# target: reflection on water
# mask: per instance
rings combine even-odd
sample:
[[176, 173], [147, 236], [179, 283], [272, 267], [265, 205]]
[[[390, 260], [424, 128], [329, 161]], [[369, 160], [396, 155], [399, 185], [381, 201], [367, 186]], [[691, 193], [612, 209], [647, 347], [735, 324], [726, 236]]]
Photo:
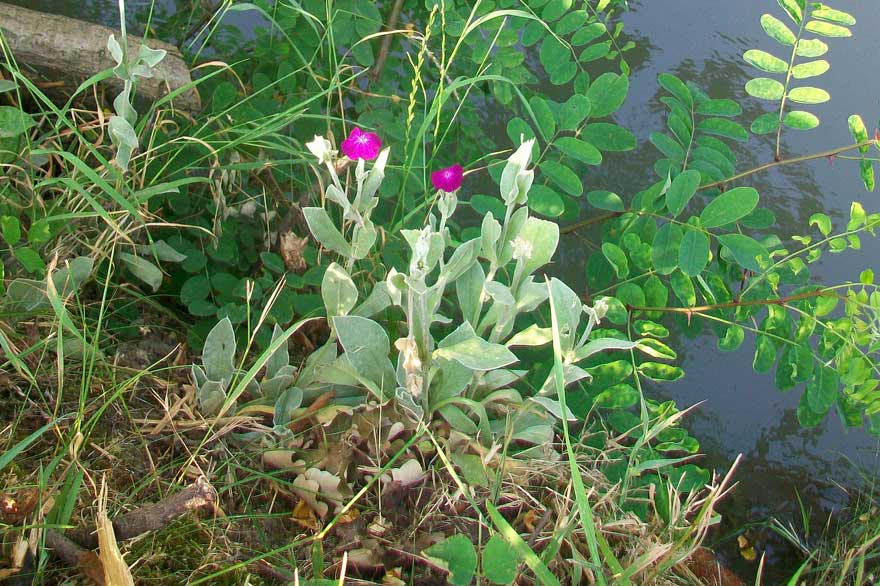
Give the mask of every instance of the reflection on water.
[[[775, 389], [772, 377], [753, 373], [750, 339], [732, 355], [718, 352], [711, 334], [694, 340], [678, 340], [687, 376], [682, 381], [654, 389], [685, 406], [703, 402], [690, 418], [688, 424], [708, 455], [705, 463], [725, 469], [739, 452], [745, 456], [737, 476], [740, 486], [733, 498], [734, 511], [752, 511], [755, 516], [792, 514], [796, 506], [795, 491], [831, 507], [843, 500], [834, 483], [857, 482], [858, 476], [848, 459], [870, 471], [878, 471], [878, 443], [861, 430], [844, 431], [836, 416], [830, 415], [820, 430], [802, 430], [795, 415], [800, 389], [783, 395]], [[715, 97], [732, 97], [743, 103], [745, 126], [766, 107], [747, 96], [742, 86], [755, 72], [743, 64], [741, 55], [748, 48], [779, 49], [762, 31], [758, 18], [764, 12], [780, 12], [773, 0], [630, 0], [632, 10], [624, 15], [627, 33], [637, 38], [639, 47], [627, 55], [633, 70], [630, 95], [616, 119], [636, 133], [642, 146], [632, 154], [609, 154], [604, 165], [586, 178], [587, 190], [608, 189], [628, 197], [654, 181], [651, 165], [659, 156], [648, 141], [648, 134], [664, 128], [664, 111], [655, 77], [665, 70], [694, 81]], [[822, 125], [813, 132], [787, 131], [783, 157], [814, 152], [850, 143], [846, 120], [855, 111], [871, 122], [879, 116], [880, 77], [865, 74], [865, 64], [875, 63], [878, 47], [875, 32], [880, 26], [880, 11], [856, 0], [836, 0], [835, 6], [852, 13], [858, 20], [852, 39], [829, 39], [831, 70], [814, 82], [832, 93], [832, 102], [807, 108], [821, 117]], [[853, 163], [821, 160], [774, 170], [748, 180], [762, 193], [762, 204], [777, 213], [777, 234], [782, 238], [806, 229], [807, 217], [822, 210], [839, 221], [847, 216], [851, 200], [860, 201], [869, 212], [878, 211], [877, 198], [865, 192]], [[865, 239], [862, 251], [826, 258], [813, 269], [816, 276], [827, 282], [857, 280], [860, 269], [877, 265], [880, 242]], [[30, 7], [111, 24], [116, 22], [116, 3], [112, 0], [11, 0]], [[596, 233], [566, 237], [557, 267], [566, 267], [565, 279], [583, 287], [585, 261], [594, 248]], [[774, 150], [771, 138], [755, 138], [737, 149], [741, 168], [770, 161]], [[491, 112], [486, 116], [502, 138], [506, 122]], [[150, 5], [150, 0], [127, 1], [131, 14]], [[237, 13], [226, 18], [253, 18], [246, 13]]]

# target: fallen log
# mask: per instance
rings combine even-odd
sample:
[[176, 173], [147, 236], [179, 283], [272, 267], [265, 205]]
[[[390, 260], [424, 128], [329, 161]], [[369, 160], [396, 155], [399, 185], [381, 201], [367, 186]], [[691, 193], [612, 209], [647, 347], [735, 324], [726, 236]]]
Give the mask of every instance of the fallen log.
[[[72, 82], [71, 89], [94, 74], [116, 66], [107, 48], [108, 37], [113, 33], [121, 43], [119, 30], [66, 17], [39, 12], [0, 2], [0, 24], [6, 44], [17, 62], [29, 65], [39, 70], [49, 71], [53, 75]], [[172, 45], [151, 38], [146, 44], [152, 49], [164, 49], [168, 53], [156, 69], [153, 78], [139, 78], [136, 91], [143, 96], [154, 101], [192, 82], [190, 71], [178, 49]], [[174, 107], [190, 112], [198, 111], [201, 106], [198, 94], [194, 89], [189, 89], [173, 99]], [[144, 39], [128, 34], [128, 53], [135, 56]], [[121, 89], [123, 83], [114, 77], [109, 81], [116, 89]]]

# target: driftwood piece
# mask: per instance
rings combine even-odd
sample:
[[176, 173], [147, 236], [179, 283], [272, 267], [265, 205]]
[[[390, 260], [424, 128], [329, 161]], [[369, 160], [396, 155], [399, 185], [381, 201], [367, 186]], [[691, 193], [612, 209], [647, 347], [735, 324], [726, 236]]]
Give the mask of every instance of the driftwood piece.
[[[113, 34], [120, 40], [119, 30], [66, 17], [39, 12], [0, 2], [0, 27], [11, 52], [19, 63], [25, 63], [38, 69], [50, 71], [54, 75], [73, 82], [72, 87], [99, 72], [116, 66], [107, 48], [108, 37]], [[153, 78], [139, 78], [137, 86], [138, 93], [152, 100], [156, 100], [192, 82], [190, 72], [177, 47], [151, 38], [146, 44], [151, 48], [167, 50], [167, 55], [157, 68]], [[174, 98], [175, 107], [191, 112], [199, 110], [201, 106], [198, 94], [193, 88]], [[128, 53], [135, 56], [144, 40], [139, 37], [128, 35]], [[121, 82], [114, 77], [109, 83], [121, 89]]]
[[[175, 494], [160, 502], [145, 505], [117, 517], [112, 522], [116, 538], [120, 541], [131, 539], [145, 533], [156, 531], [165, 527], [178, 518], [190, 512], [205, 508], [213, 508], [217, 501], [217, 493], [204, 477], [200, 477], [197, 481]], [[80, 546], [91, 549], [98, 546], [98, 538], [94, 529], [81, 527], [67, 532], [65, 536]]]

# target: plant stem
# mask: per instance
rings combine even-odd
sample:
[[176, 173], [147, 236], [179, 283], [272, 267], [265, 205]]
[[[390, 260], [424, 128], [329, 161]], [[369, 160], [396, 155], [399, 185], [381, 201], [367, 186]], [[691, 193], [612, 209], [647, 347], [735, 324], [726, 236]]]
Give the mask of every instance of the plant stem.
[[578, 231], [580, 229], [618, 217], [627, 212], [624, 211], [620, 212], [611, 212], [590, 218], [586, 220], [567, 226], [560, 228], [560, 234], [567, 234]]
[[876, 142], [872, 139], [870, 140], [861, 142], [807, 155], [774, 161], [743, 172], [726, 179], [700, 187], [699, 190], [704, 190], [721, 187], [727, 184], [760, 172], [762, 172], [776, 167], [804, 162], [812, 160], [836, 156], [841, 153], [872, 145]]
[[723, 303], [699, 306], [687, 307], [648, 307], [627, 305], [628, 311], [644, 311], [649, 312], [653, 311], [671, 313], [680, 313], [691, 314], [723, 309], [751, 306], [762, 306], [777, 305], [784, 306], [797, 301], [822, 296], [836, 296], [838, 295], [823, 289], [817, 289], [817, 290], [775, 299], [765, 299], [744, 301], [739, 300]]
[[[389, 53], [391, 43], [394, 37], [390, 34], [386, 34], [381, 43], [379, 54], [376, 60], [375, 65], [371, 74], [372, 79], [377, 79], [380, 77]], [[404, 0], [396, 0], [389, 15], [386, 27], [389, 32], [395, 29]]]

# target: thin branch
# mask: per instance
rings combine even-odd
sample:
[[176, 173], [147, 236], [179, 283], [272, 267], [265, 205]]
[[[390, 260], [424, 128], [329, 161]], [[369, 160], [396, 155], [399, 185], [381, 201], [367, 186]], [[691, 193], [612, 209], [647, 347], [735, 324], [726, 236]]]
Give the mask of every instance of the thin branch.
[[[372, 79], [378, 79], [381, 74], [388, 57], [393, 36], [389, 34], [383, 38], [378, 56], [371, 74]], [[389, 15], [386, 28], [389, 32], [395, 29], [404, 0], [396, 0]]]
[[757, 173], [765, 171], [776, 167], [804, 162], [817, 159], [832, 157], [842, 153], [861, 148], [875, 144], [875, 140], [869, 140], [812, 154], [786, 159], [771, 162], [740, 173], [729, 178], [706, 185], [700, 187], [699, 190], [705, 190], [715, 188], [722, 187], [730, 183]]
[[748, 300], [748, 301], [737, 300], [729, 302], [708, 305], [687, 307], [648, 307], [627, 305], [628, 311], [643, 311], [648, 312], [655, 311], [659, 312], [691, 314], [711, 311], [721, 309], [725, 309], [752, 306], [768, 306], [773, 305], [784, 306], [797, 301], [823, 296], [836, 297], [840, 297], [836, 294], [823, 289], [817, 290], [775, 299]]
[[560, 234], [567, 234], [578, 231], [583, 228], [615, 218], [625, 213], [625, 211], [619, 212], [611, 212], [590, 218], [586, 220], [567, 226], [560, 228]]

